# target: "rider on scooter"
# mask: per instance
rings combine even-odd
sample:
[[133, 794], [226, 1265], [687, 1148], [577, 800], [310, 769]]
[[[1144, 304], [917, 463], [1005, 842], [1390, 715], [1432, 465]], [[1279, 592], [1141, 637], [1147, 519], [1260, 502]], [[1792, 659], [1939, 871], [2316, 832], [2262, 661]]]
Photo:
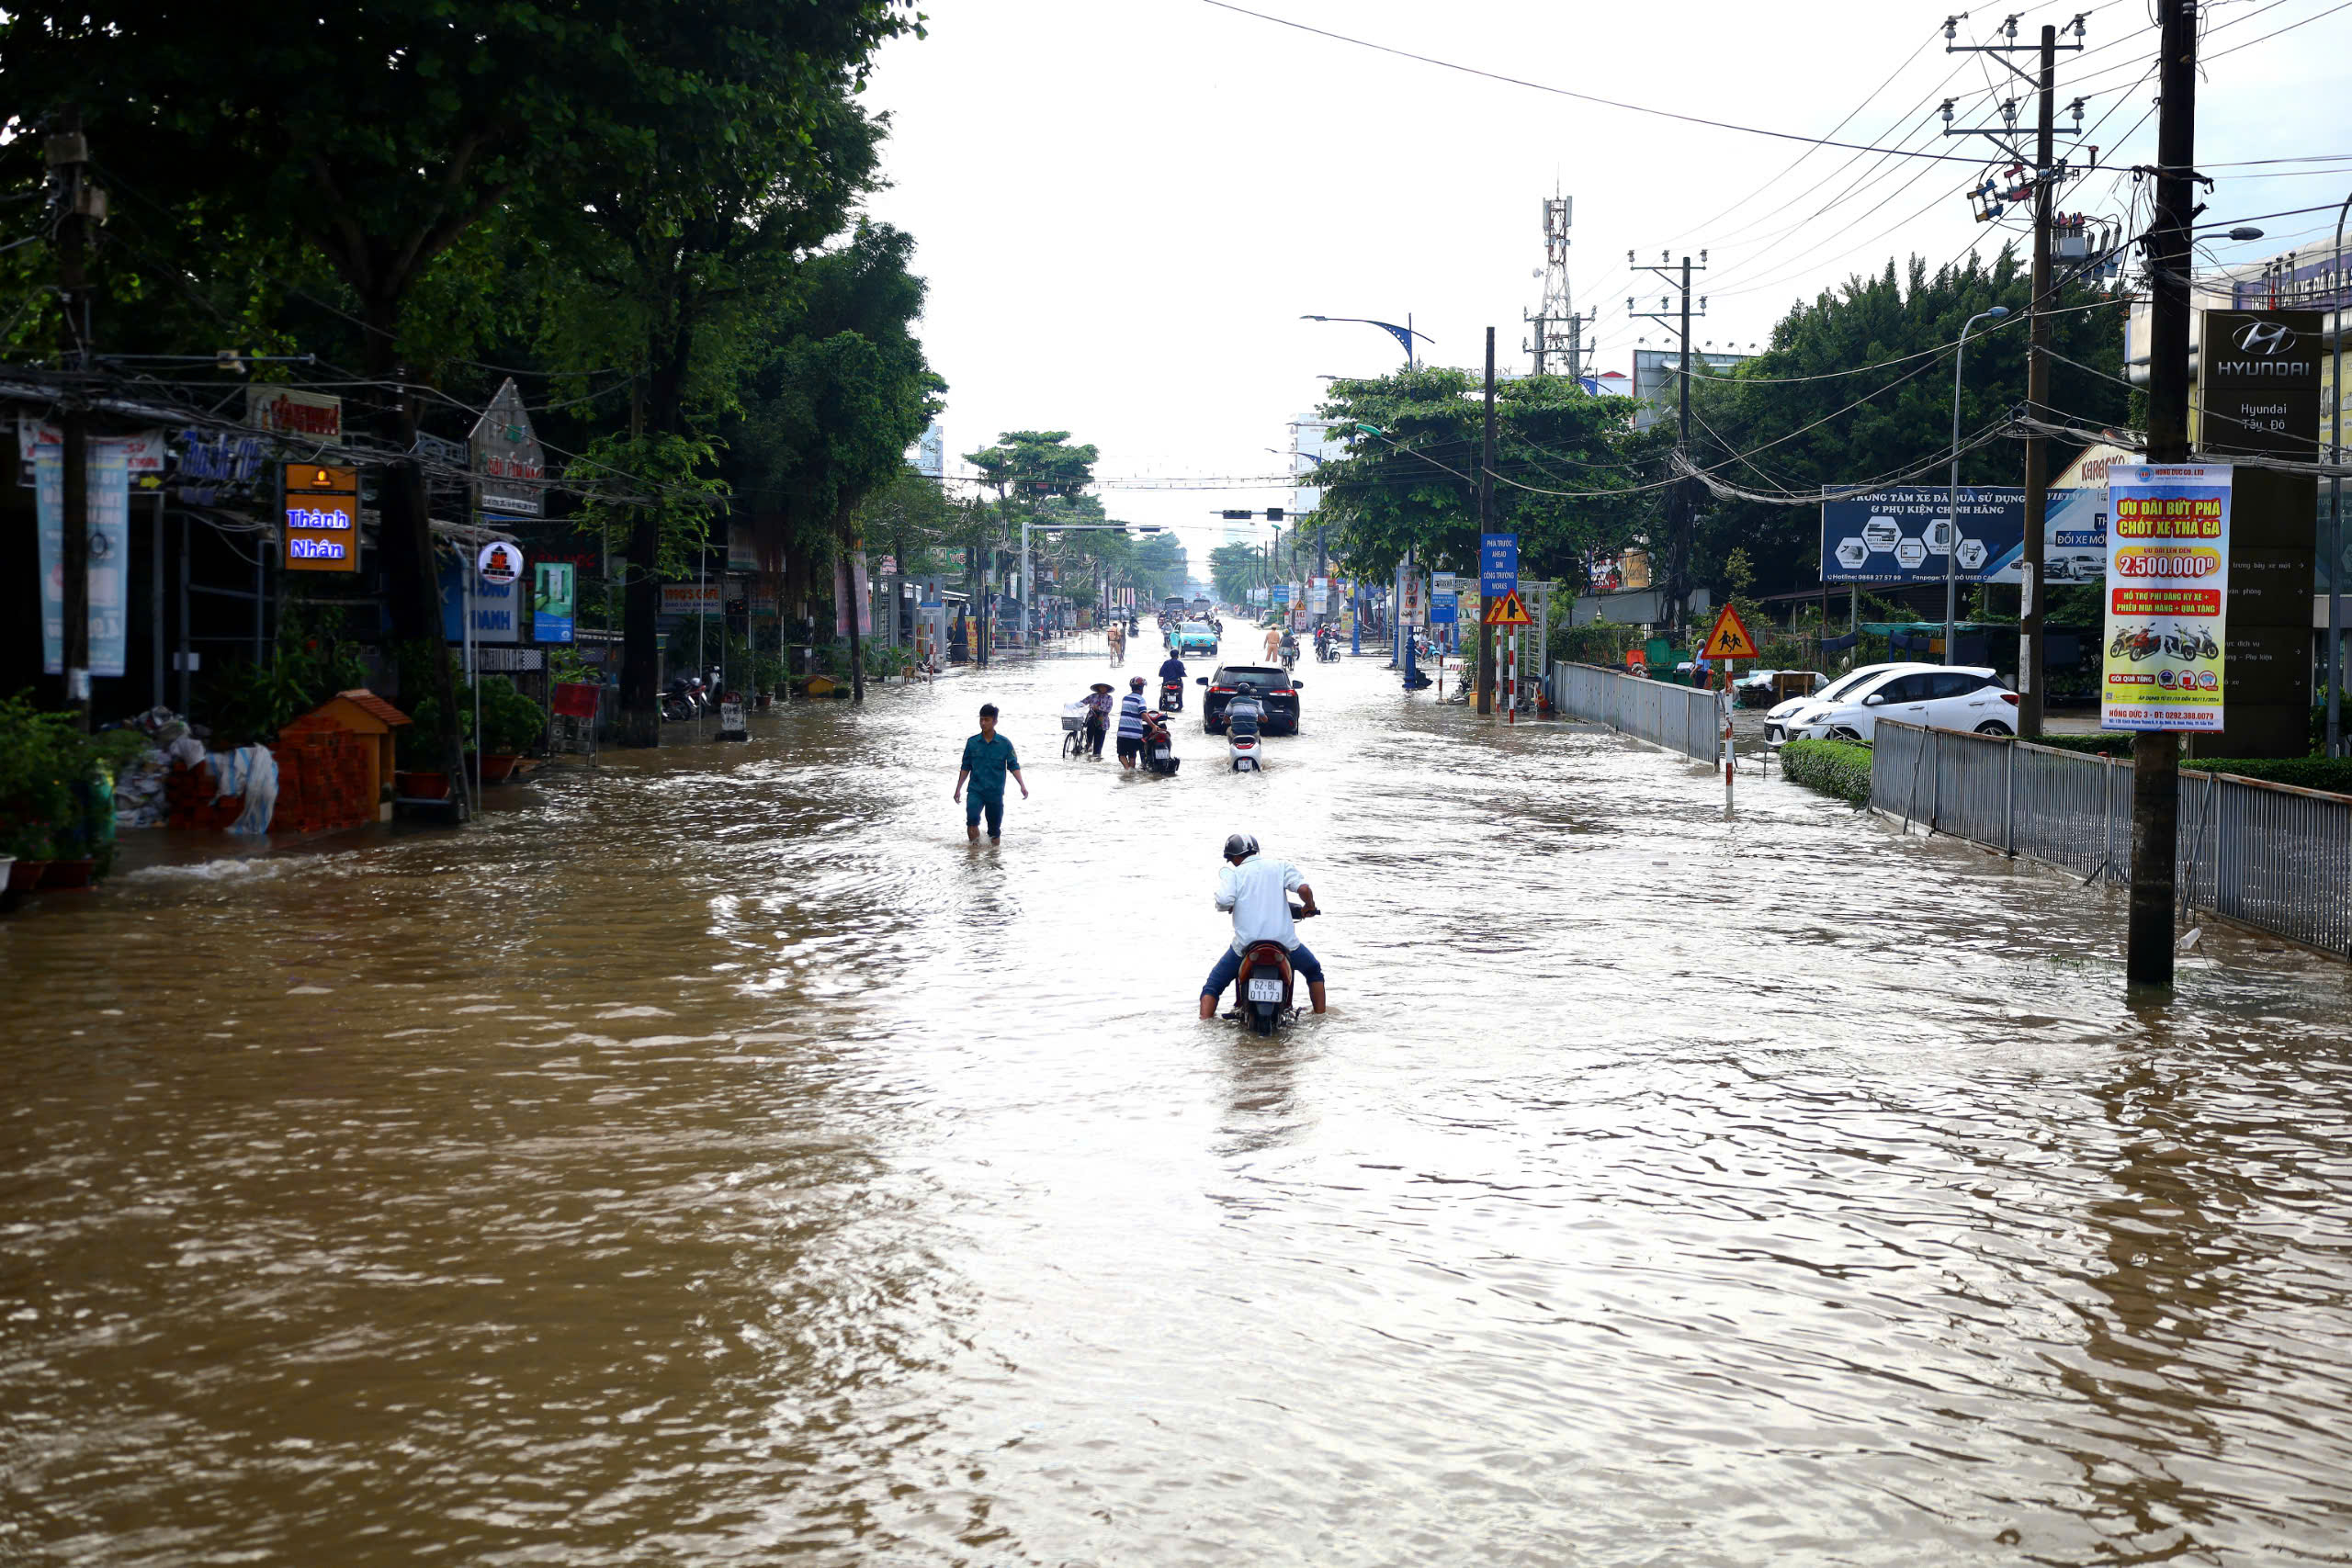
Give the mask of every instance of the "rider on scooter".
[[1326, 1011], [1325, 975], [1319, 962], [1298, 938], [1287, 894], [1295, 891], [1301, 897], [1305, 916], [1319, 913], [1313, 891], [1290, 862], [1260, 858], [1260, 847], [1254, 836], [1236, 833], [1227, 839], [1222, 852], [1229, 868], [1221, 874], [1214, 903], [1218, 909], [1231, 911], [1234, 933], [1230, 945], [1209, 974], [1200, 995], [1199, 1017], [1212, 1019], [1224, 991], [1238, 976], [1243, 953], [1252, 942], [1272, 941], [1286, 948], [1294, 972], [1306, 979], [1314, 1013]]
[[1172, 681], [1180, 682], [1185, 680], [1187, 673], [1185, 665], [1175, 652], [1171, 651], [1158, 671], [1159, 677], [1164, 682]]

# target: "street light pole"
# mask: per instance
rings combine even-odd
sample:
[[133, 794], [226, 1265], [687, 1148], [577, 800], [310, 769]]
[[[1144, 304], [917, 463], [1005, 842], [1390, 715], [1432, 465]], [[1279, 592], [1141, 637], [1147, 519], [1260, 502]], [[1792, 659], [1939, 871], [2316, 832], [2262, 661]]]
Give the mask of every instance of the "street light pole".
[[[1391, 667], [1402, 667], [1408, 686], [1413, 683], [1414, 670], [1409, 635], [1403, 624], [1403, 575], [1412, 565], [1409, 547], [1395, 580], [1392, 615], [1395, 655]], [[1305, 315], [1299, 319], [1318, 321], [1349, 321], [1376, 325], [1395, 336], [1406, 353], [1408, 372], [1416, 369], [1414, 340], [1434, 342], [1412, 328], [1410, 312], [1404, 326], [1367, 318], [1338, 318], [1320, 315]], [[1351, 628], [1351, 653], [1361, 654], [1362, 603], [1360, 597]]]
[[2006, 307], [1996, 306], [1971, 317], [1963, 325], [1956, 349], [1952, 412], [1952, 432], [1945, 545], [1947, 561], [1944, 652], [1943, 662], [1947, 667], [1956, 663], [1956, 566], [1960, 537], [1957, 523], [1957, 505], [1961, 449], [1961, 409], [1962, 372], [1968, 333], [1980, 321], [2004, 319], [2009, 312]]
[[[2342, 756], [2341, 698], [2345, 662], [2342, 649], [2344, 545], [2341, 475], [2330, 475], [2329, 592], [2324, 660], [2327, 681], [2325, 750], [2330, 757]], [[2341, 423], [2343, 412], [2344, 235], [2346, 213], [2352, 211], [2352, 196], [2339, 209], [2335, 239], [2332, 277], [2336, 287], [2331, 326], [2333, 341], [2331, 435], [2331, 467], [2341, 468], [2345, 457]]]

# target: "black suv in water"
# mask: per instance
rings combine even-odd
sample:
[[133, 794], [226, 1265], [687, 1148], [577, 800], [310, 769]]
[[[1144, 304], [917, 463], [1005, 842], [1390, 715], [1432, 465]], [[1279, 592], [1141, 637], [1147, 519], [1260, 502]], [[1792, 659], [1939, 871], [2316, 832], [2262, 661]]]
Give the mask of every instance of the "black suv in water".
[[1204, 730], [1208, 733], [1223, 732], [1225, 710], [1236, 695], [1245, 693], [1259, 703], [1262, 711], [1261, 728], [1267, 734], [1296, 734], [1300, 720], [1299, 683], [1281, 666], [1220, 665], [1214, 677], [1196, 677], [1198, 683], [1208, 688], [1203, 705]]

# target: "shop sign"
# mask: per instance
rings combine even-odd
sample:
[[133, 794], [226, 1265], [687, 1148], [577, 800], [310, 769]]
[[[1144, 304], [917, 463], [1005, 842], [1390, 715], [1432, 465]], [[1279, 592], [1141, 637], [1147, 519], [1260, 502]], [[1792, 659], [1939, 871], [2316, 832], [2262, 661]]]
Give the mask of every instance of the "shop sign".
[[709, 582], [698, 583], [662, 583], [660, 614], [664, 616], [683, 616], [699, 614], [715, 615], [722, 613], [721, 584]]
[[575, 568], [570, 563], [542, 561], [535, 567], [534, 619], [534, 640], [542, 643], [569, 643], [574, 640], [575, 609]]
[[2322, 313], [2309, 310], [2211, 310], [2204, 312], [2199, 355], [2199, 446], [2206, 451], [2259, 453], [2312, 459], [2316, 458], [2324, 342]]
[[246, 389], [247, 424], [274, 434], [339, 443], [344, 434], [341, 397], [316, 394], [284, 386], [255, 386]]
[[519, 547], [509, 541], [494, 540], [483, 546], [478, 555], [477, 569], [484, 583], [496, 587], [509, 587], [517, 582], [523, 575], [525, 560]]
[[263, 479], [267, 463], [267, 444], [260, 437], [190, 428], [178, 432], [174, 490], [183, 500], [197, 505], [214, 505], [228, 493], [245, 491]]
[[[129, 471], [126, 456], [114, 441], [92, 439], [85, 454], [87, 553], [86, 557], [88, 671], [92, 676], [120, 677], [125, 673]], [[62, 445], [35, 448], [37, 533], [41, 592], [44, 671], [52, 674], [62, 673], [64, 603]]]
[[282, 566], [289, 571], [356, 572], [359, 561], [358, 497], [356, 468], [288, 463], [282, 467]]
[[478, 509], [486, 514], [520, 517], [542, 516], [546, 460], [514, 379], [506, 378], [473, 429], [469, 438]]
[[2217, 464], [2117, 464], [2109, 474], [2110, 553], [2106, 581], [2106, 657], [2102, 684], [2102, 726], [2110, 730], [2211, 731], [2222, 729], [2233, 468]]
[[439, 570], [438, 582], [445, 639], [455, 644], [467, 640], [467, 607], [470, 601], [472, 615], [471, 639], [477, 643], [519, 643], [518, 606], [522, 596], [517, 585], [495, 586], [483, 582], [470, 563], [460, 558], [443, 556]]
[[[93, 437], [92, 441], [103, 440], [120, 452], [128, 474], [134, 476], [164, 473], [168, 447], [164, 431], [158, 429], [131, 434]], [[63, 434], [61, 426], [19, 414], [17, 421], [18, 446], [25, 482], [32, 482], [35, 454], [41, 446], [62, 449]]]

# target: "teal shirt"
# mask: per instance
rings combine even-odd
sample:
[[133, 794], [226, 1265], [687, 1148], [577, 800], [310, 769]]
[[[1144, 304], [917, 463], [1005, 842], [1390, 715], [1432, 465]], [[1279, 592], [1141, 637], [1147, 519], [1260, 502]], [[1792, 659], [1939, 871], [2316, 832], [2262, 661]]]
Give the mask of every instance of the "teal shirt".
[[960, 768], [969, 773], [968, 790], [980, 799], [1001, 798], [1004, 790], [1007, 772], [1019, 773], [1020, 766], [1015, 750], [1008, 737], [1000, 732], [991, 739], [977, 733], [967, 740]]

